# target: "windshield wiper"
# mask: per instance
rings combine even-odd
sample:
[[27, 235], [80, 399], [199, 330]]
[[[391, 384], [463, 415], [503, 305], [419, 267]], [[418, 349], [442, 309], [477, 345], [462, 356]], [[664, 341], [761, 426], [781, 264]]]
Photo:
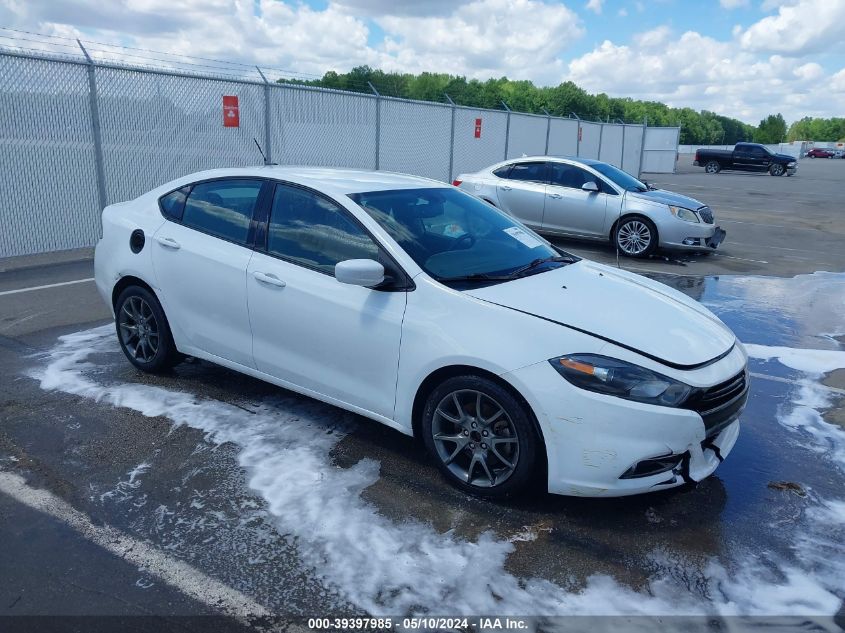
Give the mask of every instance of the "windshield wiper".
[[539, 258], [534, 260], [528, 264], [517, 269], [509, 273], [505, 276], [508, 279], [514, 279], [520, 277], [546, 263], [558, 262], [563, 263], [573, 263], [578, 260], [572, 257], [562, 256], [551, 256], [544, 258]]
[[490, 275], [485, 273], [471, 273], [473, 274], [448, 277], [435, 277], [436, 280], [442, 283], [459, 282], [476, 282], [499, 281], [505, 281], [512, 278], [509, 276]]

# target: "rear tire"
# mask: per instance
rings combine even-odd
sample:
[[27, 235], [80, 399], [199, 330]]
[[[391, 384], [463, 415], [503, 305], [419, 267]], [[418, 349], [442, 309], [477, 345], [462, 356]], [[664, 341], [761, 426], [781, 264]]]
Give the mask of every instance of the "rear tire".
[[715, 160], [709, 160], [705, 165], [705, 172], [709, 174], [715, 174], [721, 172], [721, 166], [719, 162]]
[[122, 290], [115, 303], [115, 325], [119, 343], [129, 362], [142, 371], [150, 373], [158, 373], [166, 371], [179, 362], [181, 356], [176, 349], [168, 323], [160, 304], [154, 294], [140, 286], [132, 285]]
[[621, 219], [614, 228], [612, 238], [615, 247], [628, 257], [645, 258], [650, 256], [657, 250], [659, 239], [656, 227], [651, 220], [642, 216], [629, 216]]
[[464, 375], [448, 379], [436, 388], [428, 397], [423, 411], [422, 430], [425, 445], [439, 469], [449, 482], [464, 492], [487, 498], [503, 498], [525, 490], [534, 475], [542, 445], [528, 410], [510, 390], [487, 378], [473, 375]]

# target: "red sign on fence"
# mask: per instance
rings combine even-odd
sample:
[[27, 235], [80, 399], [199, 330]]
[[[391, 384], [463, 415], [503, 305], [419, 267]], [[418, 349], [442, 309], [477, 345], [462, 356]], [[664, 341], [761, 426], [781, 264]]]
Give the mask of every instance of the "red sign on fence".
[[238, 96], [223, 96], [223, 123], [224, 127], [239, 127], [239, 109]]
[[480, 118], [476, 118], [475, 121], [475, 127], [474, 136], [475, 138], [479, 138], [481, 137], [481, 133], [482, 119]]

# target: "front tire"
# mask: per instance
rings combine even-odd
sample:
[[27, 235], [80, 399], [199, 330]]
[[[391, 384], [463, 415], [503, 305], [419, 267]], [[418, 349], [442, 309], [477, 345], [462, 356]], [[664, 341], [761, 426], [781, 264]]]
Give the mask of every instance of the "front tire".
[[640, 216], [633, 216], [621, 219], [613, 231], [613, 240], [616, 247], [624, 254], [629, 257], [644, 258], [651, 256], [656, 250], [658, 246], [658, 234], [655, 225], [647, 218]]
[[709, 174], [715, 174], [721, 172], [721, 166], [719, 162], [715, 160], [709, 160], [705, 165], [705, 172]]
[[775, 164], [770, 166], [769, 172], [771, 176], [782, 176], [786, 171], [783, 165]]
[[423, 412], [422, 429], [425, 444], [443, 475], [457, 488], [474, 495], [491, 498], [499, 498], [509, 496], [527, 487], [535, 471], [540, 443], [528, 410], [508, 389], [489, 379], [480, 376], [467, 375], [449, 378], [429, 395]]
[[130, 363], [140, 370], [150, 373], [160, 373], [173, 367], [179, 360], [180, 356], [176, 349], [168, 323], [160, 304], [155, 295], [145, 288], [133, 285], [128, 287], [121, 292], [115, 303], [115, 325], [120, 346]]

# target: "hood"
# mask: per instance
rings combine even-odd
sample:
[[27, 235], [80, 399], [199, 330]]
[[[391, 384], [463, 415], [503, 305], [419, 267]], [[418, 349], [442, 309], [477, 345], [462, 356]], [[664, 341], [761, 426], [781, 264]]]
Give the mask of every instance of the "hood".
[[644, 277], [584, 260], [574, 264], [509, 282], [463, 291], [473, 297], [557, 323], [619, 345], [677, 369], [690, 369], [722, 356], [732, 348], [736, 340], [734, 334], [708, 310], [682, 293]]
[[797, 161], [797, 158], [793, 156], [785, 154], [777, 153], [773, 155], [775, 158], [788, 162], [792, 162]]
[[666, 190], [658, 189], [644, 192], [634, 191], [627, 191], [626, 196], [648, 201], [669, 205], [673, 205], [695, 210], [705, 205], [698, 200]]

